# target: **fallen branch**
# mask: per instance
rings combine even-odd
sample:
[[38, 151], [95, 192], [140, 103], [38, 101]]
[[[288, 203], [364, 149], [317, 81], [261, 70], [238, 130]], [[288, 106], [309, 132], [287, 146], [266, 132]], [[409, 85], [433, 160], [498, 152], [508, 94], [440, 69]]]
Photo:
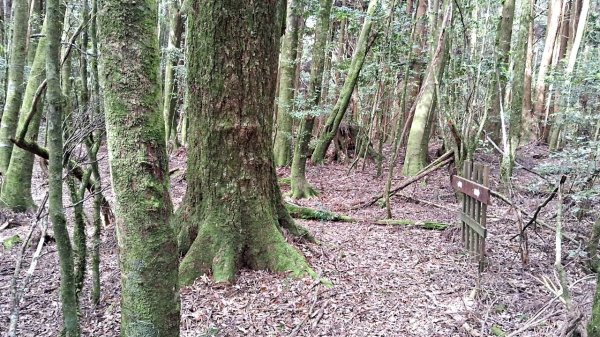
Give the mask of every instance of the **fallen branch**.
[[539, 213], [543, 207], [544, 207], [556, 196], [559, 189], [566, 180], [566, 175], [563, 175], [557, 185], [551, 193], [536, 209], [531, 219], [523, 228], [521, 232], [524, 232], [531, 224], [535, 223]]
[[33, 255], [30, 265], [22, 282], [20, 288], [18, 282], [19, 276], [25, 253], [37, 224], [42, 218], [42, 213], [48, 198], [48, 194], [47, 192], [36, 216], [36, 222], [31, 227], [26, 238], [22, 244], [16, 264], [11, 284], [12, 295], [11, 298], [11, 309], [8, 336], [13, 337], [17, 336], [17, 329], [20, 312], [20, 302], [26, 287], [30, 282], [45, 242], [47, 227], [48, 227], [45, 221], [41, 227], [41, 235], [36, 250]]
[[[46, 148], [40, 146], [35, 142], [28, 141], [20, 139], [11, 138], [10, 140], [14, 145], [39, 157], [45, 160], [48, 160], [49, 156]], [[114, 215], [106, 198], [102, 194], [102, 211], [105, 225], [108, 225], [114, 221]], [[66, 163], [62, 163], [68, 167], [68, 172], [80, 181], [82, 181], [84, 176], [84, 172], [80, 166], [75, 162], [70, 160]], [[100, 193], [103, 191], [96, 191], [95, 179], [89, 179], [86, 184], [86, 188], [91, 194], [96, 192]]]
[[[519, 211], [524, 215], [528, 217], [532, 217], [529, 213], [521, 207], [512, 202], [509, 198], [503, 195], [496, 191], [490, 189], [490, 195], [500, 200], [513, 207]], [[535, 222], [545, 228], [554, 231], [555, 228], [547, 224], [539, 219], [535, 219]], [[568, 235], [563, 233], [562, 236], [566, 239], [573, 243], [578, 244], [579, 242], [573, 238]], [[517, 234], [511, 238], [511, 240], [515, 238], [521, 234]]]
[[[400, 191], [423, 178], [424, 177], [450, 163], [454, 160], [453, 155], [454, 151], [449, 151], [437, 159], [414, 176], [410, 178], [405, 180], [398, 186], [390, 191], [388, 195], [392, 196], [396, 194]], [[370, 200], [360, 204], [350, 209], [358, 209], [371, 206], [384, 197], [384, 194], [371, 198]]]
[[427, 200], [419, 199], [413, 196], [408, 195], [401, 193], [397, 193], [398, 195], [402, 197], [413, 201], [416, 203], [422, 203], [428, 205], [433, 206], [437, 208], [443, 209], [449, 212], [456, 212], [457, 210], [458, 209], [453, 209], [449, 207], [432, 202]]
[[324, 210], [319, 210], [311, 208], [300, 206], [286, 201], [285, 206], [292, 217], [297, 218], [308, 220], [321, 220], [326, 221], [349, 222], [356, 222], [356, 219], [348, 216], [339, 214]]

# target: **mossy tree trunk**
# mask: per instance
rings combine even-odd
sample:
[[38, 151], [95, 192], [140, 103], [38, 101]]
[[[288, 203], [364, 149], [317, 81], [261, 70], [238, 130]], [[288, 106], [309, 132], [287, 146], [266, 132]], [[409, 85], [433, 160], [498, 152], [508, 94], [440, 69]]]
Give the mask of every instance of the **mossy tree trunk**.
[[408, 138], [403, 169], [403, 174], [407, 176], [413, 176], [422, 170], [427, 164], [427, 156], [428, 146], [437, 93], [437, 88], [445, 66], [444, 58], [447, 52], [447, 43], [449, 26], [452, 20], [452, 3], [446, 1], [445, 6], [445, 12], [437, 40], [436, 47], [429, 65], [428, 64], [427, 73], [420, 91], [415, 103], [415, 111]]
[[6, 103], [5, 103], [0, 124], [0, 174], [6, 174], [10, 161], [13, 145], [10, 140], [15, 134], [19, 117], [19, 111], [22, 102], [24, 86], [24, 68], [27, 54], [26, 49], [29, 10], [28, 1], [13, 1], [13, 9], [12, 36], [10, 50], [10, 56], [8, 72], [8, 79], [6, 97]]
[[332, 111], [327, 120], [323, 134], [320, 137], [311, 158], [314, 163], [321, 164], [323, 163], [328, 147], [335, 136], [350, 102], [351, 97], [356, 85], [370, 45], [370, 35], [375, 13], [380, 4], [380, 0], [371, 0], [369, 4], [360, 34], [356, 45], [355, 50], [347, 77], [341, 90], [340, 95]]
[[279, 75], [279, 96], [277, 102], [277, 112], [276, 135], [274, 143], [274, 157], [276, 166], [285, 166], [290, 163], [291, 155], [292, 133], [292, 118], [291, 113], [295, 94], [294, 81], [296, 76], [297, 62], [301, 57], [299, 54], [298, 46], [301, 17], [303, 10], [302, 0], [287, 0], [286, 21], [286, 27], [285, 34], [283, 38]]
[[[321, 101], [322, 75], [325, 67], [326, 47], [329, 34], [332, 0], [321, 0], [316, 25], [315, 40], [312, 52], [311, 74], [308, 86], [308, 92], [307, 96], [312, 99], [312, 104], [314, 108], [318, 107]], [[291, 180], [292, 198], [297, 199], [314, 196], [315, 192], [306, 179], [306, 164], [309, 153], [309, 142], [311, 140], [315, 117], [310, 115], [304, 117], [300, 125], [294, 150], [291, 171]]]
[[[593, 302], [592, 313], [590, 320], [588, 324], [587, 333], [588, 331], [588, 337], [600, 337], [600, 273], [597, 273], [597, 284]], [[599, 227], [600, 223], [600, 219], [597, 219], [594, 225], [594, 232]], [[597, 256], [592, 256], [593, 260], [597, 262], [598, 260]], [[596, 265], [593, 267], [598, 268], [598, 266]]]
[[46, 4], [47, 32], [46, 64], [48, 111], [48, 142], [49, 164], [49, 214], [53, 227], [56, 240], [60, 264], [61, 283], [60, 288], [60, 294], [63, 316], [63, 335], [67, 337], [76, 337], [80, 335], [76, 289], [74, 277], [73, 254], [70, 240], [66, 225], [66, 219], [63, 206], [63, 182], [62, 178], [63, 160], [63, 136], [62, 132], [63, 118], [63, 99], [60, 86], [60, 63], [61, 17], [59, 0], [47, 0]]
[[512, 175], [516, 156], [516, 151], [520, 142], [522, 131], [522, 125], [523, 115], [527, 115], [531, 105], [531, 73], [529, 55], [531, 46], [529, 42], [532, 33], [533, 7], [532, 1], [528, 0], [521, 1], [521, 15], [519, 24], [520, 28], [513, 60], [514, 66], [514, 78], [512, 82], [512, 102], [510, 109], [506, 109], [508, 116], [507, 121], [509, 126], [506, 143], [507, 147], [503, 155], [501, 165], [501, 177], [503, 181], [508, 181]]
[[100, 78], [103, 82], [104, 101], [112, 184], [115, 195], [115, 209], [121, 279], [121, 336], [178, 336], [180, 306], [178, 280], [178, 259], [175, 235], [169, 224], [172, 208], [169, 192], [168, 165], [163, 120], [160, 107], [158, 74], [159, 64], [159, 50], [156, 32], [157, 12], [156, 2], [150, 0], [131, 2], [116, 0], [102, 0], [98, 16], [100, 51]]
[[278, 46], [277, 0], [267, 0], [259, 2], [247, 0], [232, 2], [221, 0], [191, 2], [188, 9], [187, 62], [188, 98], [187, 111], [190, 121], [187, 180], [188, 187], [179, 216], [183, 225], [180, 236], [180, 248], [186, 253], [180, 268], [181, 284], [189, 284], [202, 274], [212, 271], [215, 281], [232, 281], [238, 269], [243, 266], [302, 275], [313, 274], [304, 257], [286, 241], [280, 229], [291, 221], [289, 214], [285, 211], [277, 184], [272, 149], [272, 115], [276, 81]]
[[[4, 207], [9, 208], [15, 211], [25, 211], [35, 208], [31, 192], [31, 182], [35, 155], [18, 147], [14, 147], [10, 159], [10, 164], [6, 172], [0, 195], [0, 207]], [[28, 125], [26, 126], [27, 117], [33, 109], [34, 97], [37, 90], [46, 77], [45, 58], [46, 60], [46, 29], [48, 22], [46, 17], [42, 29], [42, 36], [38, 43], [33, 63], [32, 63], [19, 115], [19, 124], [17, 130], [17, 135], [26, 127], [25, 141], [36, 141], [42, 116], [42, 102], [38, 103], [33, 115]]]
[[[507, 117], [504, 122], [501, 119], [508, 116], [508, 107], [503, 104], [505, 96], [505, 91], [508, 80], [509, 63], [515, 7], [515, 0], [504, 0], [503, 4], [501, 17], [498, 26], [496, 35], [495, 56], [495, 74], [492, 79], [490, 101], [491, 110], [488, 119], [486, 128], [491, 139], [500, 146], [504, 146], [504, 150], [508, 150], [508, 134], [506, 131], [510, 128]], [[504, 113], [500, 112], [502, 108]], [[503, 125], [506, 126], [503, 131]]]

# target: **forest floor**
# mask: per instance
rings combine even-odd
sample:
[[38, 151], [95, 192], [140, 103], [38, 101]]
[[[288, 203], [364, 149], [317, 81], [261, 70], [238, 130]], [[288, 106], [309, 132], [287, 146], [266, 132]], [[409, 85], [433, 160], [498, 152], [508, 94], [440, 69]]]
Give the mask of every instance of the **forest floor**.
[[[515, 211], [496, 198], [488, 208], [487, 268], [479, 274], [477, 264], [463, 250], [457, 222], [459, 205], [451, 187], [448, 170], [439, 170], [402, 191], [405, 196], [391, 198], [394, 219], [429, 220], [451, 224], [443, 231], [425, 229], [411, 225], [389, 226], [376, 225], [374, 221], [385, 218], [385, 210], [378, 206], [351, 210], [358, 203], [381, 193], [388, 173], [376, 178], [374, 164], [368, 162], [363, 172], [361, 161], [357, 170], [348, 171], [349, 164], [337, 163], [308, 167], [308, 179], [321, 193], [318, 197], [297, 202], [303, 205], [349, 215], [359, 220], [352, 223], [317, 221], [299, 221], [311, 230], [320, 244], [310, 244], [291, 239], [305, 255], [316, 272], [333, 283], [332, 288], [312, 279], [294, 279], [285, 275], [260, 271], [242, 270], [234, 285], [215, 284], [207, 277], [202, 277], [192, 286], [182, 289], [182, 336], [536, 336], [556, 336], [567, 318], [565, 306], [541, 281], [546, 278], [554, 282], [555, 232], [542, 227], [529, 229], [529, 263], [523, 266], [519, 253], [517, 218]], [[36, 271], [21, 303], [20, 336], [57, 336], [61, 324], [58, 297], [59, 280], [58, 259], [55, 243], [51, 243], [44, 248]], [[84, 336], [117, 336], [119, 329], [119, 272], [114, 224], [102, 232], [102, 303], [95, 308], [89, 300], [90, 285], [88, 281], [82, 295], [81, 322]], [[564, 240], [562, 257], [567, 273], [574, 305], [585, 313], [584, 321], [589, 314], [596, 280], [586, 268], [581, 246]], [[546, 198], [553, 185], [524, 169], [516, 169], [513, 201], [531, 213]], [[0, 247], [0, 335], [7, 331], [10, 306], [10, 284], [19, 247], [10, 250]], [[522, 148], [518, 160], [529, 169], [550, 160], [546, 148], [532, 145]], [[591, 228], [591, 219], [577, 221], [567, 212], [564, 222], [566, 233], [575, 238], [587, 237]], [[0, 232], [0, 240], [18, 234], [24, 237], [32, 223], [31, 217], [5, 214], [4, 219], [11, 218], [24, 225]], [[492, 167], [490, 187], [499, 190], [497, 155], [478, 154], [476, 158]], [[172, 180], [172, 194], [175, 205], [179, 204], [185, 190], [185, 180], [176, 173]], [[541, 219], [554, 227], [557, 203], [554, 199], [540, 214]], [[171, 168], [185, 169], [186, 152], [182, 149], [171, 156]], [[40, 173], [36, 172], [34, 184], [38, 204], [43, 197], [46, 189]], [[107, 178], [106, 152], [103, 148], [103, 170]], [[405, 179], [397, 169], [394, 185]], [[289, 176], [289, 170], [278, 170], [280, 177]]]

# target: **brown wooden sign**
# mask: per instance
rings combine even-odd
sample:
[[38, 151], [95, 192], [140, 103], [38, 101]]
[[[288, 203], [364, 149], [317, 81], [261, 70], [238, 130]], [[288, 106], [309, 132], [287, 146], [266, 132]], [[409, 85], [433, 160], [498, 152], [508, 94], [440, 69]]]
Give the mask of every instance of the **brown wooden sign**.
[[452, 184], [454, 188], [458, 191], [467, 195], [487, 205], [490, 205], [490, 193], [489, 188], [473, 181], [464, 178], [456, 175], [452, 176]]

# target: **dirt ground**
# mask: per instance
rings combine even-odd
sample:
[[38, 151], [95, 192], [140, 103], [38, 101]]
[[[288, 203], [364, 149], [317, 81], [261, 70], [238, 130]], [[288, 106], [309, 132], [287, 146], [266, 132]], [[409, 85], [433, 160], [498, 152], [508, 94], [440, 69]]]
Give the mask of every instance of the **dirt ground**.
[[[387, 176], [374, 177], [374, 164], [369, 162], [363, 172], [360, 162], [357, 170], [349, 171], [346, 163], [308, 167], [308, 179], [321, 193], [318, 197], [298, 202], [303, 205], [350, 215], [359, 221], [352, 223], [301, 221], [319, 239], [319, 244], [309, 244], [290, 239], [306, 256], [317, 273], [333, 283], [332, 288], [312, 279], [294, 279], [285, 275], [259, 271], [243, 270], [234, 285], [216, 285], [207, 277], [202, 277], [192, 286], [182, 289], [182, 336], [533, 336], [556, 336], [568, 317], [565, 306], [543, 283], [544, 278], [556, 284], [553, 265], [555, 258], [554, 231], [541, 227], [529, 229], [530, 264], [523, 265], [519, 253], [517, 218], [515, 211], [495, 198], [488, 210], [487, 267], [479, 274], [477, 265], [463, 249], [458, 228], [458, 204], [450, 183], [448, 170], [442, 169], [404, 190], [402, 196], [392, 197], [393, 218], [419, 221], [432, 220], [452, 225], [443, 231], [422, 229], [418, 226], [383, 226], [375, 224], [376, 220], [385, 218], [385, 210], [376, 205], [367, 208], [351, 210], [356, 204], [381, 193]], [[34, 276], [21, 303], [20, 336], [58, 336], [61, 323], [58, 296], [59, 281], [58, 258], [55, 243], [50, 243], [44, 249]], [[102, 234], [102, 303], [95, 308], [89, 301], [90, 284], [86, 284], [81, 300], [81, 323], [84, 336], [117, 336], [119, 329], [119, 273], [114, 226], [108, 226]], [[582, 245], [564, 241], [562, 257], [567, 273], [574, 305], [588, 317], [595, 287], [595, 277], [586, 269]], [[516, 169], [513, 200], [531, 214], [548, 194], [533, 192], [531, 186], [544, 182], [546, 190], [553, 187], [534, 174], [522, 169]], [[10, 288], [18, 247], [8, 251], [0, 246], [0, 334], [4, 335], [8, 327]], [[522, 149], [518, 159], [529, 169], [548, 159], [545, 147], [528, 146]], [[566, 233], [576, 239], [588, 236], [592, 219], [576, 220], [567, 212], [564, 222]], [[17, 234], [24, 236], [32, 223], [29, 217], [3, 213], [4, 218], [13, 218], [24, 225], [0, 232], [1, 239]], [[492, 154], [478, 154], [477, 159], [492, 166], [491, 188], [498, 189], [498, 161]], [[174, 204], [179, 204], [185, 190], [185, 180], [176, 173], [171, 181]], [[554, 227], [557, 203], [553, 200], [540, 214], [541, 219]], [[182, 149], [171, 156], [171, 168], [184, 169], [186, 153]], [[34, 183], [37, 203], [43, 198], [45, 187], [40, 173], [36, 172]], [[102, 156], [104, 173], [108, 178], [105, 149]], [[395, 186], [404, 179], [398, 171], [394, 180]], [[278, 170], [280, 176], [289, 176], [289, 170]]]

